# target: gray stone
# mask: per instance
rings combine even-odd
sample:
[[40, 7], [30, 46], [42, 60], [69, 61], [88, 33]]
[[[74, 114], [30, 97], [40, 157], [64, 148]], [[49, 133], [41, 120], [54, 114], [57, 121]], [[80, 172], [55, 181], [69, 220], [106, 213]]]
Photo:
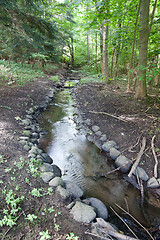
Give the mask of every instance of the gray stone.
[[57, 177], [61, 177], [62, 175], [61, 169], [56, 165], [52, 164], [54, 165], [51, 165], [53, 169], [54, 176]]
[[78, 201], [77, 201], [75, 205], [72, 209], [70, 213], [72, 214], [74, 219], [79, 222], [84, 223], [89, 223], [95, 219], [96, 215], [96, 213], [94, 211], [93, 207], [87, 205]]
[[107, 138], [106, 134], [102, 134], [101, 139], [100, 137], [100, 141], [104, 142], [105, 140], [106, 142]]
[[53, 178], [49, 183], [49, 186], [54, 187], [60, 186], [64, 187], [64, 185], [65, 185], [63, 180], [61, 179], [63, 178], [57, 177]]
[[25, 130], [23, 133], [24, 135], [30, 137], [32, 134], [29, 130]]
[[48, 183], [50, 180], [54, 178], [54, 173], [52, 172], [43, 172], [41, 176], [44, 182]]
[[31, 150], [28, 152], [31, 154], [37, 155], [38, 151], [38, 148], [36, 146], [32, 146]]
[[19, 142], [23, 145], [26, 145], [28, 142], [24, 140], [20, 140]]
[[95, 134], [98, 136], [101, 136], [102, 134], [102, 132], [101, 131], [97, 131]]
[[102, 150], [107, 151], [105, 152], [109, 152], [111, 148], [114, 148], [112, 147], [117, 148], [115, 141], [108, 141], [106, 142], [102, 145]]
[[147, 182], [147, 187], [150, 188], [156, 188], [160, 186], [160, 185], [155, 177], [150, 178]]
[[144, 181], [148, 181], [149, 177], [143, 168], [142, 168], [138, 166], [137, 166], [136, 170], [132, 173], [135, 175], [139, 175], [137, 176]]
[[33, 134], [32, 132], [32, 138], [34, 138], [38, 139], [39, 136], [38, 133], [34, 132]]
[[158, 178], [157, 181], [159, 184], [160, 186], [160, 178]]
[[57, 186], [56, 191], [57, 192], [60, 194], [63, 199], [68, 199], [70, 196], [69, 192], [61, 186], [59, 186], [61, 185]]
[[73, 202], [72, 202], [65, 207], [69, 210], [72, 208], [73, 208], [73, 207], [75, 204], [74, 200]]
[[29, 137], [25, 136], [20, 136], [19, 139], [21, 140], [28, 141], [29, 139]]
[[97, 215], [97, 217], [102, 218], [106, 220], [108, 219], [108, 212], [107, 208], [102, 201], [96, 198], [88, 198], [82, 201], [85, 203], [85, 200], [89, 201], [89, 203], [93, 208], [94, 206], [94, 209]]
[[52, 172], [53, 174], [53, 169], [52, 165], [51, 165], [47, 163], [42, 163], [44, 164], [40, 167], [40, 171], [43, 172]]
[[26, 151], [28, 151], [32, 148], [27, 144], [25, 145], [24, 145], [23, 149]]
[[65, 186], [68, 192], [70, 193], [71, 197], [75, 198], [79, 198], [83, 196], [83, 192], [81, 188], [76, 184], [72, 182], [68, 181], [63, 181], [65, 182]]
[[51, 164], [53, 163], [53, 161], [51, 157], [47, 154], [46, 153], [42, 153], [41, 155], [44, 162]]
[[118, 150], [114, 148], [110, 148], [109, 154], [110, 152], [110, 157], [114, 160], [116, 160], [119, 155], [121, 154], [119, 150], [118, 152]]
[[122, 155], [121, 155], [116, 159], [115, 163], [116, 167], [121, 167], [120, 170], [122, 173], [127, 173], [129, 171], [132, 164], [132, 163], [129, 159]]
[[95, 132], [99, 131], [100, 127], [95, 125], [93, 127], [92, 125], [92, 130]]
[[91, 123], [91, 119], [88, 119], [84, 122], [88, 125], [92, 124]]
[[23, 121], [22, 119], [22, 124], [26, 126], [29, 126], [31, 123], [29, 119], [24, 119]]

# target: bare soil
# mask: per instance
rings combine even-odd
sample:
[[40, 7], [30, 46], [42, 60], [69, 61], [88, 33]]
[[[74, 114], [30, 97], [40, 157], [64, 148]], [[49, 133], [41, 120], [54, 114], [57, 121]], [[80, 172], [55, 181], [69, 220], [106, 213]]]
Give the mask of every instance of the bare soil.
[[[87, 224], [81, 224], [74, 221], [66, 208], [67, 202], [62, 201], [60, 197], [53, 191], [51, 195], [47, 195], [39, 197], [34, 197], [30, 194], [33, 188], [43, 188], [45, 192], [48, 187], [40, 178], [34, 178], [26, 170], [25, 166], [19, 170], [14, 163], [19, 161], [22, 156], [28, 162], [27, 152], [23, 151], [23, 146], [18, 142], [19, 138], [23, 133], [23, 128], [16, 119], [17, 117], [24, 118], [26, 114], [26, 110], [35, 105], [40, 105], [44, 100], [46, 95], [50, 88], [56, 88], [56, 83], [47, 79], [38, 79], [25, 85], [19, 86], [14, 85], [10, 86], [5, 83], [0, 81], [0, 154], [5, 155], [5, 161], [0, 164], [0, 171], [1, 189], [14, 189], [19, 185], [18, 196], [25, 196], [17, 221], [17, 225], [10, 227], [0, 227], [0, 233], [3, 239], [21, 240], [23, 239], [27, 240], [31, 239], [35, 240], [40, 239], [40, 232], [48, 230], [51, 239], [66, 239], [67, 234], [74, 232], [75, 236], [79, 236], [79, 239], [95, 239], [97, 238], [87, 236], [85, 233], [91, 226]], [[159, 159], [160, 153], [160, 117], [159, 113], [160, 105], [160, 100], [159, 95], [149, 97], [143, 101], [136, 101], [131, 93], [124, 93], [124, 89], [119, 87], [117, 83], [107, 85], [103, 83], [91, 83], [80, 86], [75, 90], [76, 96], [76, 104], [83, 114], [84, 119], [91, 119], [93, 125], [98, 125], [103, 133], [106, 133], [109, 140], [115, 140], [119, 146], [120, 150], [128, 157], [132, 159], [136, 158], [137, 153], [140, 149], [142, 137], [145, 136], [147, 140], [147, 144], [145, 153], [142, 158], [140, 164], [146, 171], [149, 176], [153, 177], [153, 169], [155, 163], [151, 148], [151, 139], [156, 134], [155, 144], [156, 153]], [[0, 219], [4, 208], [10, 210], [10, 206], [8, 206], [4, 200], [5, 196], [0, 194]], [[34, 214], [39, 217], [32, 223], [25, 220], [26, 214]], [[101, 113], [106, 112], [126, 121], [119, 120]], [[44, 211], [53, 206], [55, 212], [49, 214]], [[157, 189], [152, 192], [156, 195], [157, 200], [159, 203], [159, 193]], [[65, 78], [65, 71], [61, 68], [58, 73]], [[55, 224], [59, 225], [58, 232], [55, 228]], [[158, 177], [160, 177], [160, 167], [158, 167]], [[91, 113], [92, 110], [99, 113]], [[26, 178], [30, 180], [26, 183]], [[60, 210], [62, 214], [57, 214]]]

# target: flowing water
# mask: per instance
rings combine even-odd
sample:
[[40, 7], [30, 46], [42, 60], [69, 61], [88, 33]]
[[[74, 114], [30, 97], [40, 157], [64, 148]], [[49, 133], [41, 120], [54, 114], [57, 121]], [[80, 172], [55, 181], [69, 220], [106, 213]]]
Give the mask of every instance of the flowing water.
[[112, 170], [107, 161], [105, 154], [100, 152], [100, 150], [92, 143], [88, 141], [84, 135], [80, 131], [76, 129], [76, 125], [74, 121], [74, 113], [73, 100], [70, 93], [70, 90], [64, 90], [56, 93], [54, 100], [43, 114], [39, 118], [42, 127], [47, 133], [41, 142], [41, 148], [50, 155], [54, 163], [60, 167], [63, 175], [63, 179], [72, 181], [78, 184], [84, 191], [86, 197], [96, 197], [103, 201], [108, 208], [112, 205], [115, 209], [115, 203], [118, 203], [122, 207], [128, 210], [136, 218], [142, 223], [147, 226], [146, 217], [152, 221], [157, 216], [157, 212], [153, 209], [152, 209], [147, 205], [145, 209], [145, 215], [140, 206], [141, 199], [140, 196], [140, 192], [130, 184], [124, 180], [122, 176], [117, 173], [110, 174], [107, 178], [98, 178], [97, 173], [103, 174]]

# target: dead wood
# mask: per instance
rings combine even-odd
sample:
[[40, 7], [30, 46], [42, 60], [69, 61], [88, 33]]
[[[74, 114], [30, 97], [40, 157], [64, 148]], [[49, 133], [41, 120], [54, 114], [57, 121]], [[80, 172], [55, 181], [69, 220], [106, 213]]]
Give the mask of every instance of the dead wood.
[[128, 212], [117, 204], [115, 203], [116, 206], [129, 216], [141, 227], [145, 230], [152, 240], [154, 240], [154, 239], [147, 229], [135, 218]]
[[147, 138], [143, 137], [142, 142], [142, 146], [139, 153], [138, 152], [137, 158], [132, 167], [128, 175], [128, 177], [132, 177], [131, 176], [136, 169], [144, 152], [144, 151], [146, 144], [146, 139]]
[[157, 171], [158, 165], [158, 161], [155, 151], [154, 144], [154, 140], [156, 136], [155, 134], [152, 138], [151, 143], [151, 147], [153, 155], [155, 160], [154, 173], [154, 177], [157, 178], [158, 176]]
[[106, 112], [99, 112], [93, 111], [89, 111], [90, 113], [99, 114], [103, 114], [111, 117], [124, 122], [128, 122], [124, 120], [119, 117], [113, 115]]

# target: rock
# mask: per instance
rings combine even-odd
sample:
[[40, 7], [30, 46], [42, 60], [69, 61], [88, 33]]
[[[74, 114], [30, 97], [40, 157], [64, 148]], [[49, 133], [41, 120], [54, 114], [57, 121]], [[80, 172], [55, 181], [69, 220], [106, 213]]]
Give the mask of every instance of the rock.
[[119, 150], [118, 152], [118, 150], [114, 148], [110, 148], [109, 153], [110, 153], [110, 157], [114, 160], [116, 160], [119, 155], [121, 154]]
[[36, 146], [32, 146], [31, 151], [30, 149], [29, 154], [32, 154], [37, 155], [38, 152], [38, 148]]
[[52, 172], [44, 172], [44, 174], [43, 172], [41, 176], [43, 180], [43, 181], [47, 183], [52, 179], [54, 178], [54, 173]]
[[28, 130], [26, 130], [22, 133], [26, 136], [29, 137], [31, 137], [32, 133]]
[[31, 123], [29, 119], [26, 119], [22, 120], [22, 125], [29, 126]]
[[106, 142], [102, 145], [102, 150], [107, 151], [105, 152], [109, 152], [111, 148], [114, 148], [112, 147], [117, 148], [115, 141], [108, 141]]
[[47, 154], [46, 153], [42, 153], [41, 155], [44, 162], [51, 164], [53, 163], [53, 161], [51, 157]]
[[116, 167], [121, 167], [120, 170], [122, 173], [127, 173], [129, 171], [132, 164], [132, 163], [129, 159], [122, 155], [121, 155], [116, 159], [115, 163]]
[[86, 119], [85, 123], [88, 125], [92, 124], [91, 123], [91, 119]]
[[87, 205], [78, 201], [77, 201], [75, 205], [72, 209], [70, 213], [72, 214], [74, 219], [79, 222], [84, 223], [89, 223], [95, 219], [96, 215], [96, 213], [94, 211], [93, 207]]
[[149, 177], [143, 168], [137, 166], [136, 170], [132, 173], [135, 175], [139, 175], [137, 176], [144, 181], [148, 181]]
[[62, 175], [61, 169], [56, 165], [51, 165], [53, 169], [54, 177], [61, 177]]
[[92, 127], [93, 132], [95, 132], [99, 131], [100, 127], [95, 125], [93, 126]]
[[32, 148], [27, 144], [25, 145], [24, 145], [23, 149], [26, 151], [28, 151]]
[[95, 134], [98, 136], [101, 136], [102, 134], [102, 132], [101, 131], [97, 131]]
[[44, 164], [40, 167], [40, 171], [43, 172], [52, 172], [53, 174], [53, 169], [52, 165], [51, 165], [47, 163], [42, 163]]
[[150, 188], [156, 188], [160, 186], [160, 185], [156, 179], [157, 178], [153, 177], [149, 179], [147, 183], [147, 187]]
[[68, 192], [70, 193], [71, 197], [76, 198], [81, 198], [83, 196], [83, 192], [81, 188], [76, 184], [72, 182], [68, 181], [63, 181], [65, 182], [65, 186]]
[[64, 185], [65, 185], [63, 180], [61, 179], [63, 178], [57, 177], [53, 178], [49, 183], [50, 188], [51, 187], [55, 187], [60, 186], [64, 187]]
[[39, 136], [38, 133], [34, 132], [33, 134], [32, 132], [32, 138], [38, 139]]
[[56, 192], [58, 192], [64, 200], [68, 199], [70, 196], [69, 192], [61, 186], [59, 185], [58, 187], [57, 185]]
[[104, 142], [105, 140], [106, 142], [107, 138], [106, 134], [102, 134], [101, 139], [100, 137], [100, 141]]
[[75, 204], [74, 200], [73, 202], [72, 202], [65, 207], [69, 210], [72, 208], [73, 208], [73, 207]]
[[94, 206], [94, 209], [97, 215], [97, 217], [102, 218], [106, 220], [108, 219], [108, 212], [107, 208], [102, 201], [96, 198], [88, 198], [82, 201], [85, 203], [85, 200], [89, 201], [89, 203], [93, 208]]

